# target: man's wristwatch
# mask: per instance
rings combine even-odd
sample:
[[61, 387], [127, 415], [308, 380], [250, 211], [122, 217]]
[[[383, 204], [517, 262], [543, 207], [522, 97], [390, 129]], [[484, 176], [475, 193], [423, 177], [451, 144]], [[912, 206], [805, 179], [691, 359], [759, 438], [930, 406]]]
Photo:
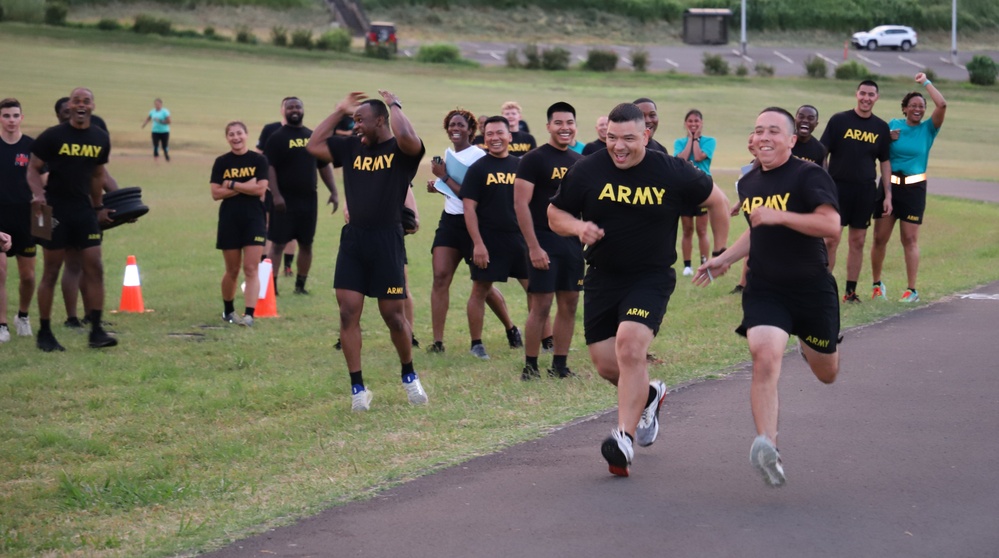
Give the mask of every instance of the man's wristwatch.
[[402, 107], [401, 103], [397, 100], [391, 103], [390, 106], [394, 106], [393, 105], [401, 109], [402, 109]]
[[230, 180], [228, 187], [228, 189], [233, 190], [234, 188], [234, 180]]

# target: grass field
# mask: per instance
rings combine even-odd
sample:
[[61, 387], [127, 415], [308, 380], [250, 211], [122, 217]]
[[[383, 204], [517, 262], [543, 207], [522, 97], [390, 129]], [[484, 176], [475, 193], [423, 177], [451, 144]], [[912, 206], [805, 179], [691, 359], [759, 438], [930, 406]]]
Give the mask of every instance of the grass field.
[[[254, 136], [263, 124], [278, 119], [278, 100], [291, 93], [305, 99], [307, 124], [316, 124], [348, 90], [397, 91], [431, 155], [448, 144], [441, 128], [443, 114], [457, 104], [478, 112], [495, 112], [503, 100], [518, 99], [536, 133], [543, 131], [544, 109], [562, 98], [578, 107], [581, 140], [593, 138], [592, 121], [618, 102], [646, 95], [659, 101], [662, 120], [657, 137], [665, 143], [680, 133], [684, 110], [695, 105], [706, 113], [705, 133], [717, 137], [716, 180], [730, 191], [756, 111], [767, 105], [816, 104], [824, 117], [852, 106], [853, 84], [832, 81], [719, 79], [662, 75], [585, 75], [446, 68], [259, 50], [204, 50], [176, 40], [106, 43], [107, 34], [80, 31], [58, 40], [29, 27], [0, 24], [0, 51], [18, 63], [5, 66], [2, 96], [15, 95], [25, 105], [25, 130], [34, 135], [54, 122], [52, 103], [78, 85], [90, 86], [113, 135], [111, 171], [121, 186], [139, 185], [152, 212], [137, 223], [109, 231], [104, 246], [109, 309], [116, 308], [127, 254], [137, 256], [148, 314], [109, 316], [122, 345], [102, 353], [85, 349], [85, 337], [56, 326], [66, 353], [44, 354], [20, 337], [0, 348], [0, 553], [11, 556], [160, 556], [204, 548], [346, 501], [365, 497], [384, 487], [540, 435], [552, 427], [614, 406], [614, 391], [596, 378], [578, 334], [569, 359], [579, 381], [520, 383], [520, 354], [506, 349], [502, 328], [487, 316], [485, 341], [494, 359], [484, 363], [468, 357], [464, 303], [470, 287], [462, 270], [454, 282], [444, 356], [414, 355], [431, 400], [426, 408], [410, 408], [397, 379], [398, 363], [371, 303], [364, 317], [364, 369], [375, 398], [370, 414], [350, 414], [348, 383], [342, 356], [333, 350], [338, 320], [330, 282], [342, 216], [321, 214], [309, 297], [280, 296], [278, 319], [260, 319], [253, 331], [221, 327], [219, 291], [223, 260], [213, 248], [217, 208], [209, 195], [208, 178], [213, 158], [227, 150], [222, 128], [228, 120], [243, 119]], [[736, 278], [728, 276], [704, 291], [680, 282], [654, 349], [666, 361], [652, 371], [672, 385], [721, 373], [746, 359], [745, 343], [731, 332], [739, 317], [738, 299], [727, 295]], [[926, 302], [999, 278], [999, 207], [932, 197], [923, 229], [921, 295]], [[989, 146], [999, 119], [999, 92], [941, 83], [951, 109], [931, 158], [930, 175], [994, 180], [997, 168]], [[430, 247], [442, 200], [417, 188], [423, 230], [408, 240], [411, 282], [417, 305], [416, 336], [429, 343]], [[155, 96], [173, 111], [172, 163], [155, 165], [148, 153], [148, 131], [139, 128]], [[844, 326], [863, 324], [906, 309], [895, 302], [844, 308]], [[893, 240], [885, 270], [888, 285], [897, 294], [905, 279], [900, 250]], [[891, 116], [908, 83], [885, 82], [877, 113]], [[527, 317], [519, 289], [502, 288], [518, 324]], [[64, 319], [61, 300], [57, 298], [53, 321]], [[733, 236], [745, 229], [741, 218], [733, 223]], [[425, 164], [416, 184], [431, 175]]]

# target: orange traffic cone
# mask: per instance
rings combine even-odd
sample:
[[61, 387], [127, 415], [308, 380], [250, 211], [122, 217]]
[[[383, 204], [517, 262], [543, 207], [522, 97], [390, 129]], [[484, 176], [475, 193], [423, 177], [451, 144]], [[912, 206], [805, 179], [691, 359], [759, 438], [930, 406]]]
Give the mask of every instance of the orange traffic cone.
[[127, 260], [119, 309], [120, 312], [132, 312], [141, 313], [145, 312], [138, 269], [135, 256], [129, 255]]
[[258, 276], [260, 283], [260, 291], [257, 306], [254, 313], [254, 318], [259, 318], [278, 317], [275, 290], [273, 276], [273, 267], [270, 259], [265, 259], [258, 267]]

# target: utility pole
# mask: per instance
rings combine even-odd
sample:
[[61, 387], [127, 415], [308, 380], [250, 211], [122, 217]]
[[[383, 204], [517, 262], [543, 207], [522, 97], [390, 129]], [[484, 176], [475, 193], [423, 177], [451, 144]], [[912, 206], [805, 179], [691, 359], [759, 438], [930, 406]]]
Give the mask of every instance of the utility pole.
[[[741, 0], [741, 52], [743, 56], [747, 55], [747, 48], [746, 25], [746, 0]], [[955, 2], [956, 4], [956, 0], [952, 0]]]
[[957, 34], [957, 0], [952, 0], [952, 30], [951, 61], [956, 67], [958, 64]]

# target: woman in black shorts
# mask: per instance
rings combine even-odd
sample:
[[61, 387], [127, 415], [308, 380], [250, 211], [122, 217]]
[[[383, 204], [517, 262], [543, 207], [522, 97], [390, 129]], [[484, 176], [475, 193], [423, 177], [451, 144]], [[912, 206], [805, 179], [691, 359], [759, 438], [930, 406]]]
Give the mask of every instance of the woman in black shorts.
[[[211, 175], [211, 190], [213, 199], [220, 202], [216, 248], [222, 250], [225, 263], [225, 271], [221, 283], [222, 296], [224, 305], [223, 321], [252, 327], [254, 309], [259, 296], [258, 265], [262, 255], [266, 236], [265, 213], [263, 203], [263, 196], [268, 187], [268, 162], [264, 156], [249, 149], [246, 125], [235, 120], [226, 125], [225, 134], [230, 147], [230, 152], [220, 156], [215, 161]], [[244, 293], [245, 313], [243, 317], [238, 317], [233, 310], [239, 272], [242, 266], [245, 278], [245, 289]]]

